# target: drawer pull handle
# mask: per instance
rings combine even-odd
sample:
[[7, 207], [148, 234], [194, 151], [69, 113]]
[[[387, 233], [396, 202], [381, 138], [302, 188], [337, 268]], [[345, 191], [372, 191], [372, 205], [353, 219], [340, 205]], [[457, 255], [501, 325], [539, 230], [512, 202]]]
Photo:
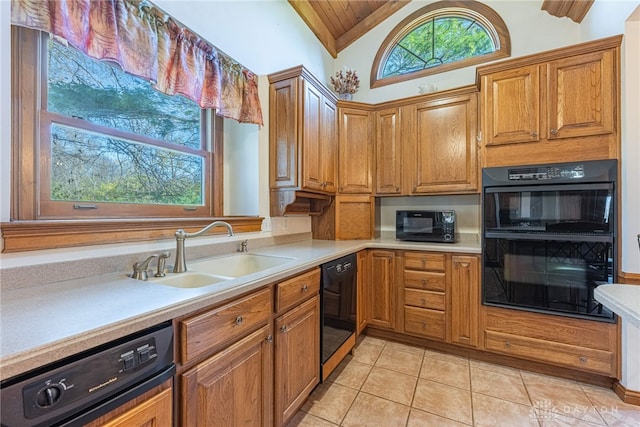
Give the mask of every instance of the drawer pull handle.
[[552, 135], [556, 135], [558, 134], [558, 130], [556, 129], [551, 129], [550, 132]]
[[426, 279], [422, 279], [422, 281], [421, 279], [422, 285], [426, 285], [427, 284], [427, 280]]
[[309, 285], [305, 284], [302, 287], [302, 292], [304, 293], [308, 292], [308, 286]]
[[579, 359], [580, 363], [585, 364], [587, 363], [587, 357], [583, 356], [579, 357]]
[[425, 298], [422, 298], [421, 302], [423, 306], [426, 305], [426, 301]]
[[422, 327], [423, 329], [427, 327], [427, 322], [423, 320], [421, 323], [422, 323]]
[[282, 333], [286, 333], [287, 331], [287, 327], [288, 326], [284, 325], [280, 328], [280, 330]]
[[268, 335], [266, 339], [267, 344], [268, 343], [272, 343], [273, 341], [273, 337], [272, 335]]
[[238, 316], [235, 320], [235, 324], [237, 325], [241, 325], [243, 321], [244, 320], [242, 316]]
[[422, 258], [421, 261], [421, 262], [423, 269], [426, 265], [426, 259]]
[[506, 348], [511, 348], [511, 343], [509, 341], [505, 341], [505, 343], [504, 344]]

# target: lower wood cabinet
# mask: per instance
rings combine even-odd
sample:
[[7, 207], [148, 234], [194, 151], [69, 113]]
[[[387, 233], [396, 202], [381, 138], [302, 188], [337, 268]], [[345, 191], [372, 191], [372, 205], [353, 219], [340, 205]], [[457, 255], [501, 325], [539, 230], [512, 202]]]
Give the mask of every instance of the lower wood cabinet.
[[396, 296], [397, 290], [396, 277], [395, 252], [390, 250], [370, 250], [368, 257], [368, 267], [367, 272], [369, 276], [369, 317], [367, 321], [368, 325], [380, 328], [393, 330], [396, 326]]
[[479, 256], [469, 255], [451, 255], [450, 291], [451, 301], [450, 319], [451, 343], [472, 347], [477, 347], [479, 343], [478, 335], [479, 329], [480, 285], [480, 271], [479, 267], [480, 261]]
[[267, 325], [259, 329], [180, 375], [182, 393], [180, 397], [182, 410], [180, 425], [186, 427], [196, 426], [203, 427], [272, 426], [272, 360], [273, 340], [271, 326]]
[[150, 426], [159, 427], [171, 427], [173, 424], [173, 380], [171, 379], [156, 387], [133, 400], [87, 424], [83, 427], [146, 427]]
[[320, 295], [316, 293], [314, 297], [275, 319], [275, 369], [274, 373], [275, 397], [275, 426], [282, 426], [292, 418], [307, 398], [320, 379]]

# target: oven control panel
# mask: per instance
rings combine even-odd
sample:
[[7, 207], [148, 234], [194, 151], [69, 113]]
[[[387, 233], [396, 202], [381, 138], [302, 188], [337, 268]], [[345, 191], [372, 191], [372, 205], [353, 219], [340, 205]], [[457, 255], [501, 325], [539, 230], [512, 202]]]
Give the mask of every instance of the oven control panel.
[[531, 167], [508, 169], [508, 180], [513, 181], [533, 180], [535, 181], [542, 180], [565, 179], [581, 179], [585, 177], [585, 172], [584, 165], [572, 165], [568, 166], [552, 166], [548, 167], [544, 166], [538, 167]]

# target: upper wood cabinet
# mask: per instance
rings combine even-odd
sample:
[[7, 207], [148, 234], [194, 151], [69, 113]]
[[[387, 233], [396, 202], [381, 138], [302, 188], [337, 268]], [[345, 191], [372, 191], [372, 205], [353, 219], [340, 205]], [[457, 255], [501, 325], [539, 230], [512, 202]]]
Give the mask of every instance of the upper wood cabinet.
[[299, 66], [269, 76], [270, 86], [270, 112], [269, 116], [270, 136], [270, 188], [275, 189], [285, 189], [304, 190], [325, 193], [335, 193], [337, 186], [337, 110], [335, 97], [303, 67]]
[[372, 174], [373, 170], [373, 141], [371, 127], [371, 113], [368, 108], [346, 107], [340, 106], [338, 111], [339, 125], [338, 163], [339, 181], [338, 189], [339, 193], [371, 194], [373, 190]]
[[392, 195], [401, 194], [403, 190], [402, 183], [402, 139], [400, 107], [394, 107], [381, 110], [375, 112], [375, 149], [376, 171], [375, 176], [376, 194], [381, 195]]
[[409, 185], [408, 194], [464, 193], [478, 192], [477, 133], [477, 96], [475, 88], [467, 88], [465, 93], [450, 93], [423, 102], [402, 107], [403, 132], [405, 145], [404, 162], [408, 176], [406, 181]]
[[619, 49], [621, 35], [609, 38], [503, 62], [478, 68], [478, 80], [481, 86], [483, 166], [492, 166], [614, 158], [619, 157]]

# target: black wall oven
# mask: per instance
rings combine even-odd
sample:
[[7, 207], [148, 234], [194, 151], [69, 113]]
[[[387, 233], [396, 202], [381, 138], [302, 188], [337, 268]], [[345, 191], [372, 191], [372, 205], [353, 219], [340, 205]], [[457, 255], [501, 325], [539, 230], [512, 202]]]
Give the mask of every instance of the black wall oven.
[[559, 164], [488, 168], [483, 169], [483, 253], [482, 292], [483, 304], [535, 311], [613, 322], [614, 315], [594, 299], [594, 289], [600, 284], [613, 282], [616, 278], [616, 188], [617, 160], [603, 160]]

